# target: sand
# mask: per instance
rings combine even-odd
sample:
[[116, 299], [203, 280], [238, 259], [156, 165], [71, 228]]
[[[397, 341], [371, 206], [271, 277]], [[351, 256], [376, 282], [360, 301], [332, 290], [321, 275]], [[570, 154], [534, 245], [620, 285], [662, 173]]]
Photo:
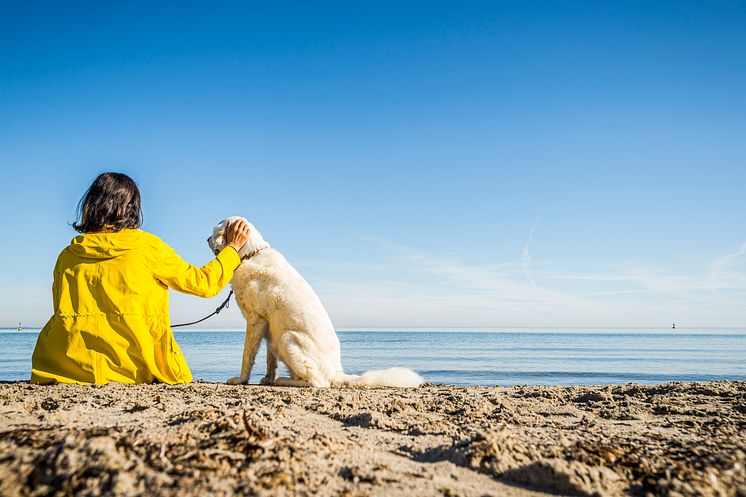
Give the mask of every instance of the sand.
[[99, 496], [360, 495], [381, 496], [414, 495], [463, 496], [599, 495], [746, 496], [746, 381], [588, 387], [460, 387], [428, 385], [415, 389], [303, 389], [199, 383], [183, 385], [36, 386], [25, 383], [0, 384], [0, 496]]

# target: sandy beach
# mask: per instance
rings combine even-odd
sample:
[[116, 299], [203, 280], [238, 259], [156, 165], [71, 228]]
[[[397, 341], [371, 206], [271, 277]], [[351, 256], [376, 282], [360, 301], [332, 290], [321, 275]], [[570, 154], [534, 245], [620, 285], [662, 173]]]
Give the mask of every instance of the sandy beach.
[[525, 496], [555, 494], [580, 495], [659, 495], [746, 496], [746, 381], [588, 387], [458, 387], [426, 385], [417, 389], [303, 389], [199, 383], [183, 385], [36, 386], [25, 383], [0, 384], [0, 496], [53, 496], [358, 495]]

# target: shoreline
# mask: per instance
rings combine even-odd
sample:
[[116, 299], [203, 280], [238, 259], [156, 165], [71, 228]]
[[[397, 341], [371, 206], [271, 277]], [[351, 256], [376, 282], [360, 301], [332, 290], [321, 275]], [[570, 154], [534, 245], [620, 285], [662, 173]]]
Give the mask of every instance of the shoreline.
[[428, 384], [415, 389], [299, 389], [200, 382], [184, 385], [36, 386], [24, 382], [0, 384], [0, 494], [7, 496], [56, 495], [176, 496], [231, 495], [503, 495], [520, 497], [555, 494], [582, 495], [746, 495], [746, 381], [640, 385], [467, 387]]

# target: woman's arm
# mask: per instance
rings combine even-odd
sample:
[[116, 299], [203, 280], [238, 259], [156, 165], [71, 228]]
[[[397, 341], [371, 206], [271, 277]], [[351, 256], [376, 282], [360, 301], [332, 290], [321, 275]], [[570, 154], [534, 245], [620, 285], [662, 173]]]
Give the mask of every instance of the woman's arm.
[[228, 245], [210, 262], [204, 266], [200, 267], [192, 265], [183, 260], [171, 247], [163, 243], [158, 248], [157, 261], [154, 270], [157, 279], [171, 288], [178, 291], [202, 297], [212, 297], [221, 291], [231, 279], [235, 270], [241, 261], [237, 251], [245, 244], [250, 230], [244, 220], [238, 220], [226, 226], [226, 238]]

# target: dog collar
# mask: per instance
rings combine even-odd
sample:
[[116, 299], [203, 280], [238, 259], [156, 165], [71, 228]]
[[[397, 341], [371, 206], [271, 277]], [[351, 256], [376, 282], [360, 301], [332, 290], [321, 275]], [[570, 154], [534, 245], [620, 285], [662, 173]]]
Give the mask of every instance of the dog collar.
[[241, 260], [244, 261], [248, 260], [266, 248], [268, 247], [264, 247], [259, 249], [258, 249], [245, 256], [241, 257]]

